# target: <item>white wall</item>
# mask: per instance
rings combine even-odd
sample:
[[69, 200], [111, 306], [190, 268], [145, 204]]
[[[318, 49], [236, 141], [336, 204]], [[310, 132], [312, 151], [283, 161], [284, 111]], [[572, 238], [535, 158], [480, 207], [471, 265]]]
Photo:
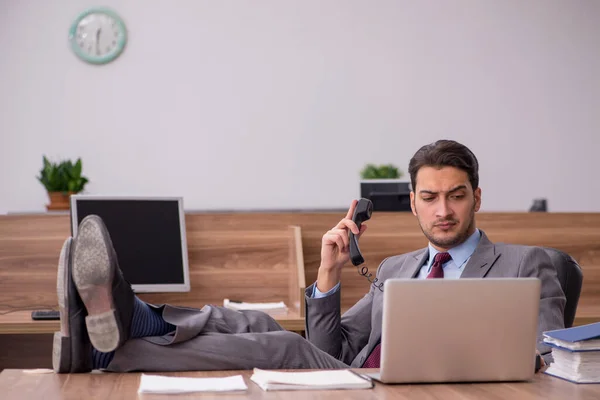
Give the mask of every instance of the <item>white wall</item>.
[[99, 67], [80, 62], [70, 50], [67, 40], [68, 27], [79, 12], [100, 3], [89, 0], [0, 0], [0, 211], [42, 211], [47, 200], [43, 187], [36, 180], [43, 153], [53, 158], [84, 158], [84, 172], [91, 180], [86, 192], [94, 194], [182, 195], [187, 209], [345, 208], [359, 193], [358, 172], [366, 162], [395, 162], [406, 171], [409, 158], [422, 145], [440, 138], [452, 138], [467, 144], [480, 159], [485, 211], [526, 210], [534, 197], [548, 197], [551, 211], [600, 211], [600, 185], [595, 161], [600, 121], [600, 2], [592, 0], [431, 1], [267, 0], [260, 1], [138, 0], [103, 0], [126, 20], [130, 39], [123, 55], [113, 63]]

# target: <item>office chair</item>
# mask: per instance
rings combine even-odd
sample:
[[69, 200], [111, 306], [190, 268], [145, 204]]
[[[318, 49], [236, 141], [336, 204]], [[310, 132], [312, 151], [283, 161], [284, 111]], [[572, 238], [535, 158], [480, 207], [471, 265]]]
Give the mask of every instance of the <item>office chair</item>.
[[574, 321], [582, 286], [583, 276], [581, 268], [575, 260], [568, 254], [559, 250], [551, 248], [543, 248], [550, 257], [556, 269], [559, 281], [566, 298], [566, 303], [564, 311], [564, 324], [565, 328], [572, 327]]

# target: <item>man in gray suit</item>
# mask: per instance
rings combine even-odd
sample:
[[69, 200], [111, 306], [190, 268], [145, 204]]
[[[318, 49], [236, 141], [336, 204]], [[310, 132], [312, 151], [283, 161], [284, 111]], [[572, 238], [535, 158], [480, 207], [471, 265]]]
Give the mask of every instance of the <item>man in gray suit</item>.
[[[474, 154], [465, 146], [453, 141], [442, 140], [419, 149], [408, 164], [412, 187], [411, 207], [429, 244], [427, 248], [385, 259], [377, 270], [377, 284], [372, 284], [368, 293], [341, 317], [340, 314], [340, 280], [342, 267], [348, 262], [348, 230], [361, 235], [367, 227], [362, 224], [360, 232], [351, 219], [356, 202], [352, 206], [345, 218], [323, 236], [321, 262], [316, 283], [307, 289], [307, 330], [307, 339], [329, 354], [354, 367], [367, 365], [378, 367], [378, 346], [381, 338], [383, 293], [379, 288], [387, 278], [475, 278], [498, 277], [536, 277], [542, 281], [538, 330], [538, 351], [550, 361], [550, 348], [542, 343], [543, 331], [564, 328], [565, 297], [550, 259], [543, 249], [535, 247], [491, 243], [483, 231], [476, 229], [475, 214], [481, 206], [481, 191], [478, 174], [478, 162]], [[446, 260], [436, 266], [436, 257]]]
[[[196, 309], [166, 305], [156, 306], [144, 303], [136, 297], [120, 271], [108, 231], [99, 217], [90, 215], [82, 221], [76, 238], [66, 240], [59, 259], [57, 291], [61, 313], [61, 330], [54, 336], [53, 363], [56, 372], [87, 372], [98, 368], [110, 371], [169, 371], [268, 368], [337, 368], [377, 366], [382, 319], [382, 294], [377, 285], [372, 285], [368, 293], [342, 316], [340, 311], [341, 269], [349, 262], [348, 231], [360, 235], [366, 230], [366, 224], [359, 231], [351, 219], [357, 201], [354, 201], [345, 218], [323, 236], [318, 280], [306, 290], [306, 339], [285, 330], [265, 313], [251, 311], [235, 311], [213, 306]], [[475, 214], [481, 205], [481, 190], [478, 185], [478, 161], [469, 149], [455, 141], [439, 141], [419, 149], [410, 162], [409, 171], [412, 183], [411, 206], [429, 243], [427, 248], [384, 260], [377, 270], [378, 284], [391, 277], [424, 278], [495, 277], [538, 277], [542, 282], [538, 335], [547, 330], [562, 328], [565, 299], [550, 259], [541, 248], [494, 244], [475, 226]], [[538, 340], [538, 351], [545, 355], [550, 350]]]

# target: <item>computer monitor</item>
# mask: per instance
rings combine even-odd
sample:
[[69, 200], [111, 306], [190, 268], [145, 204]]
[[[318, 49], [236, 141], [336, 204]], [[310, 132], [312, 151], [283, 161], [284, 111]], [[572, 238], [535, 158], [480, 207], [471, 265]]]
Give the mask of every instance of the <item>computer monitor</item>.
[[382, 194], [383, 193], [403, 194], [404, 193], [408, 194], [411, 190], [411, 186], [410, 182], [406, 181], [401, 181], [393, 179], [368, 179], [366, 180], [361, 180], [360, 183], [361, 197], [368, 198], [373, 192]]
[[190, 287], [188, 257], [183, 199], [179, 197], [131, 197], [80, 195], [71, 195], [71, 220], [72, 236], [76, 237], [79, 224], [88, 215], [94, 214], [101, 217], [108, 229], [122, 271], [126, 280], [130, 282], [135, 292], [188, 292]]
[[411, 186], [410, 182], [388, 179], [374, 179], [372, 180], [362, 180], [360, 183], [361, 197], [371, 200], [373, 204], [373, 211], [411, 211], [410, 202], [410, 196]]
[[410, 198], [410, 193], [386, 193], [372, 192], [366, 197], [373, 202], [373, 211], [411, 211]]

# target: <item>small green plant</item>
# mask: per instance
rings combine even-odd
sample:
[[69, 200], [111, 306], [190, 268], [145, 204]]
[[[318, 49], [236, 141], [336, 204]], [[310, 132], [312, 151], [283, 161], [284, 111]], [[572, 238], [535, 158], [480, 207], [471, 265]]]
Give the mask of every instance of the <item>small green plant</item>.
[[37, 179], [42, 183], [48, 192], [71, 192], [78, 193], [82, 191], [88, 182], [87, 178], [81, 175], [82, 169], [82, 162], [80, 158], [73, 164], [71, 160], [62, 161], [59, 163], [55, 163], [50, 161], [43, 155], [43, 166]]
[[402, 177], [403, 173], [400, 169], [395, 166], [391, 164], [381, 165], [377, 166], [373, 164], [367, 164], [361, 171], [361, 179], [396, 179]]

